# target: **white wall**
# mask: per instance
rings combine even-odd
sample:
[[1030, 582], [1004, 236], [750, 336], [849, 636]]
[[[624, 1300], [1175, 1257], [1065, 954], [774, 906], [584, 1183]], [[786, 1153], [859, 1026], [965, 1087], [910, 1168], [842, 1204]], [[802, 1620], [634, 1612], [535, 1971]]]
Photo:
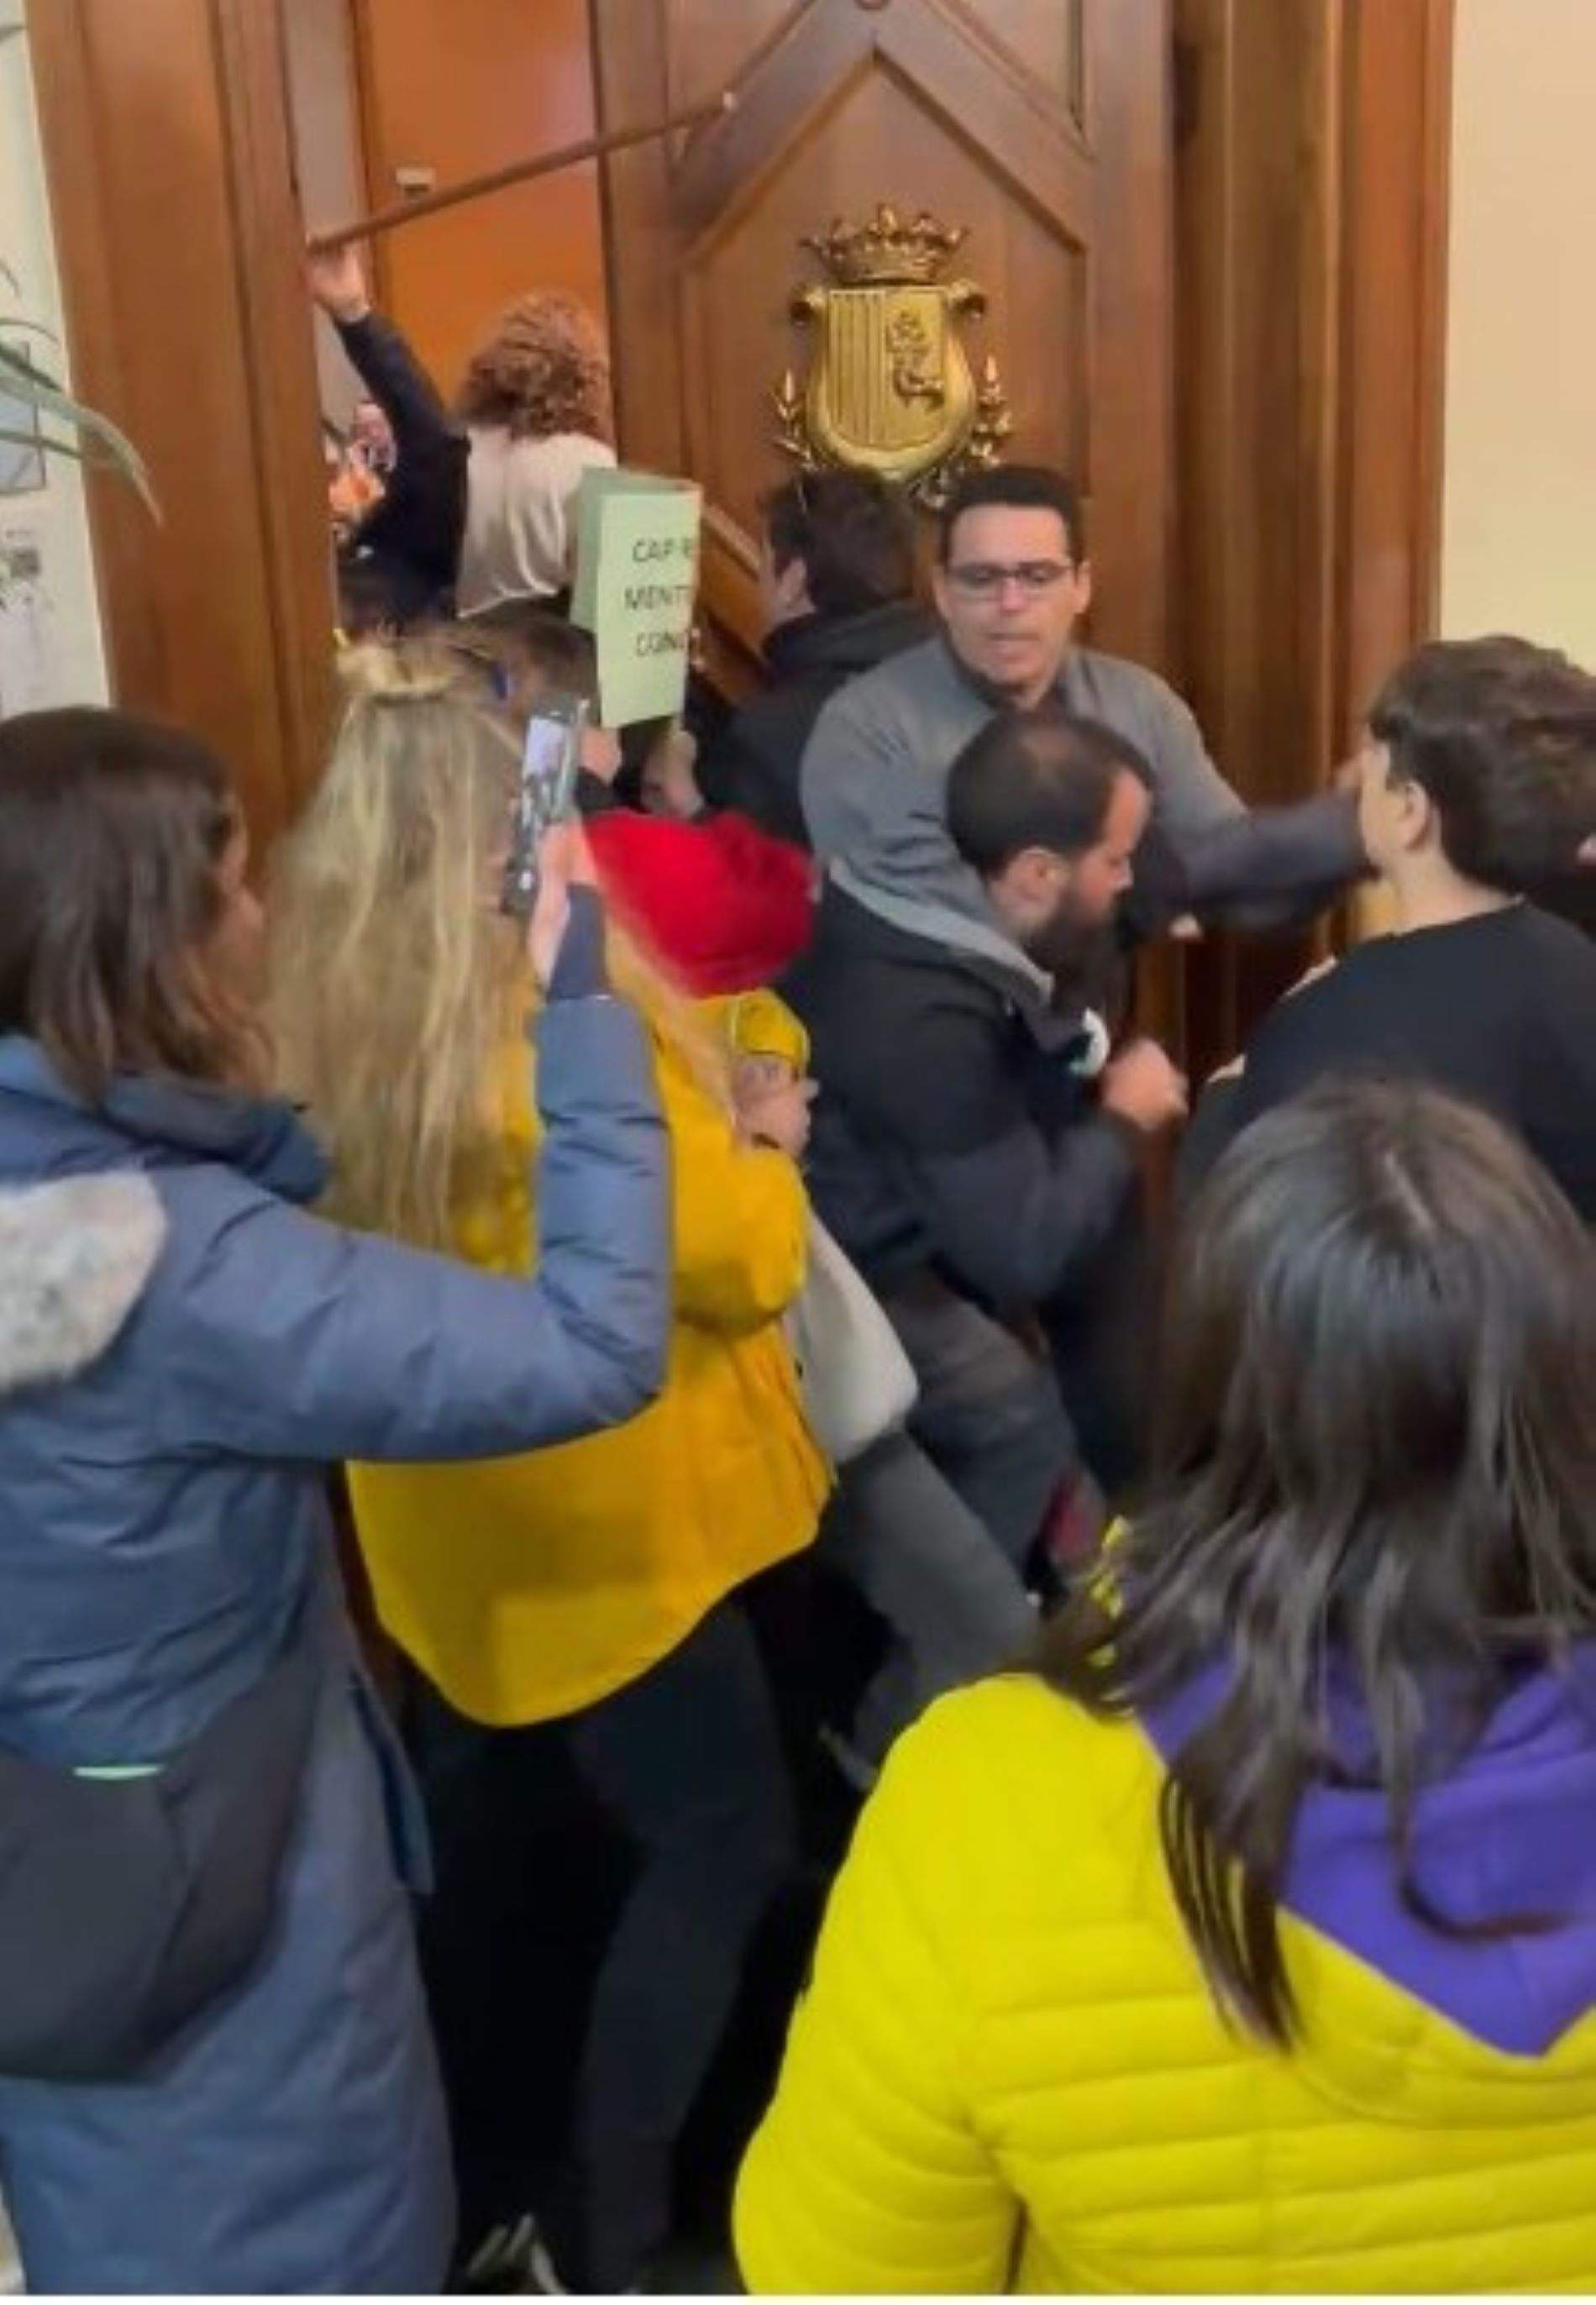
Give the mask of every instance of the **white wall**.
[[[14, 591], [0, 637], [0, 710], [26, 677], [29, 703], [104, 702], [107, 691], [100, 620], [81, 476], [69, 458], [46, 457], [44, 488], [0, 498], [0, 540], [37, 534], [43, 563], [42, 583], [29, 591], [27, 632], [21, 630], [21, 606]], [[64, 334], [26, 40], [0, 40], [0, 258], [17, 277], [17, 295], [0, 276], [0, 323], [13, 310]], [[60, 344], [38, 347], [42, 363], [59, 376], [66, 362]], [[0, 0], [0, 27], [21, 21], [21, 0]]]
[[[366, 210], [352, 31], [348, 0], [285, 0], [284, 23], [296, 169], [307, 232], [330, 229]], [[361, 388], [328, 321], [315, 315], [318, 366], [323, 412], [344, 428]]]
[[1450, 636], [1507, 630], [1564, 649], [1596, 667], [1596, 0], [1456, 0], [1441, 599], [1442, 631]]

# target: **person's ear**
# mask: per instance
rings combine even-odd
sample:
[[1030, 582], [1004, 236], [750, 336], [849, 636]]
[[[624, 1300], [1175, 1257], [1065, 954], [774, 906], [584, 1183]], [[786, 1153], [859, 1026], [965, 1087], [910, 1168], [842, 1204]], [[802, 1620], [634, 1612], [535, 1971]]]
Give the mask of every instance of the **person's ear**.
[[1440, 814], [1431, 795], [1415, 778], [1396, 781], [1393, 787], [1396, 829], [1402, 846], [1411, 853], [1440, 844]]
[[1054, 853], [1039, 846], [1023, 849], [1012, 860], [1006, 877], [1014, 894], [1018, 897], [1029, 911], [1045, 914], [1069, 886], [1070, 867]]
[[791, 617], [802, 612], [809, 606], [807, 566], [800, 556], [794, 554], [783, 567], [773, 565], [773, 596], [778, 610], [785, 617]]
[[1082, 560], [1077, 564], [1074, 575], [1075, 616], [1082, 617], [1089, 611], [1093, 595], [1093, 574], [1091, 560]]
[[930, 576], [933, 601], [938, 616], [946, 621], [949, 612], [949, 589], [945, 562], [939, 559], [933, 563]]

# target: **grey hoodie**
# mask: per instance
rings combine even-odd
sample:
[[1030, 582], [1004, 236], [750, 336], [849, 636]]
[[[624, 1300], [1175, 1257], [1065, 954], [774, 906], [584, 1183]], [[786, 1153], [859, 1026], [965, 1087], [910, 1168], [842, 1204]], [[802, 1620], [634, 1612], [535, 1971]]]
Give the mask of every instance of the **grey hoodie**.
[[[1000, 929], [977, 875], [958, 857], [945, 826], [945, 784], [954, 759], [998, 709], [938, 636], [887, 661], [834, 695], [820, 715], [803, 759], [802, 795], [812, 843], [839, 885], [866, 907], [912, 933], [1014, 965], [1016, 950]], [[1190, 710], [1157, 675], [1127, 661], [1076, 646], [1067, 653], [1055, 692], [1071, 711], [1102, 721], [1139, 750], [1152, 773], [1157, 824], [1184, 874], [1191, 909], [1247, 926], [1277, 925], [1312, 913], [1365, 868], [1351, 802], [1329, 792], [1291, 807], [1251, 812], [1215, 769]]]

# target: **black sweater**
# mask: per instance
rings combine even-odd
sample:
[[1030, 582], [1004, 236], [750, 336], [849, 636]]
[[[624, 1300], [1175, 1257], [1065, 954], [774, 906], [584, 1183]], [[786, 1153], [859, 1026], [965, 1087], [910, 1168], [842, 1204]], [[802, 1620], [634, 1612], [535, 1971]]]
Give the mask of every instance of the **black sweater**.
[[1566, 923], [1524, 904], [1447, 925], [1380, 938], [1356, 948], [1329, 974], [1282, 1001], [1257, 1031], [1240, 1081], [1208, 1092], [1194, 1128], [1191, 1166], [1201, 1170], [1251, 1120], [1330, 1073], [1419, 1078], [1489, 1110], [1515, 1130], [1537, 1154], [1588, 1222], [1596, 1222], [1596, 945]]
[[341, 343], [370, 396], [385, 410], [395, 436], [395, 463], [385, 494], [351, 538], [343, 559], [380, 591], [386, 612], [396, 624], [446, 611], [455, 584], [465, 518], [470, 438], [450, 418], [431, 380], [396, 327], [374, 311], [357, 322], [337, 323]]
[[930, 627], [924, 611], [906, 599], [845, 616], [813, 613], [777, 627], [767, 637], [764, 651], [768, 685], [742, 706], [713, 746], [700, 755], [697, 780], [711, 805], [738, 809], [777, 837], [807, 848], [810, 844], [802, 805], [800, 770], [809, 738], [825, 702], [843, 684], [925, 638]]

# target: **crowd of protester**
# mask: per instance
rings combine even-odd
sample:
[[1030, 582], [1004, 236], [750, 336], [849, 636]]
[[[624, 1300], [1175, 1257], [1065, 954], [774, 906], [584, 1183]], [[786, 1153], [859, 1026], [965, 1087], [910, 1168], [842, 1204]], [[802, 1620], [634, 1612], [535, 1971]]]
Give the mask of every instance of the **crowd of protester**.
[[[279, 852], [253, 869], [228, 771], [199, 741], [117, 711], [56, 710], [0, 722], [0, 2179], [31, 2288], [72, 2291], [595, 2292], [669, 2285], [694, 2173], [747, 2286], [782, 2292], [1577, 2288], [1596, 2286], [1596, 676], [1518, 638], [1430, 643], [1389, 674], [1349, 768], [1295, 807], [1248, 810], [1161, 679], [1084, 643], [1092, 577], [1082, 502], [1061, 474], [1020, 464], [965, 478], [936, 522], [928, 599], [902, 499], [868, 474], [805, 472], [762, 505], [763, 686], [624, 733], [602, 727], [592, 641], [567, 619], [576, 483], [615, 452], [602, 337], [568, 297], [523, 299], [475, 358], [452, 412], [344, 256], [313, 260], [310, 283], [371, 396], [329, 464], [342, 600], [338, 710], [324, 777]], [[1311, 971], [1201, 1093], [1134, 1020], [1135, 952], [1160, 937], [1303, 930], [1376, 877], [1394, 925]], [[587, 703], [573, 818], [544, 838], [530, 922], [500, 906], [526, 719], [555, 691]]]

